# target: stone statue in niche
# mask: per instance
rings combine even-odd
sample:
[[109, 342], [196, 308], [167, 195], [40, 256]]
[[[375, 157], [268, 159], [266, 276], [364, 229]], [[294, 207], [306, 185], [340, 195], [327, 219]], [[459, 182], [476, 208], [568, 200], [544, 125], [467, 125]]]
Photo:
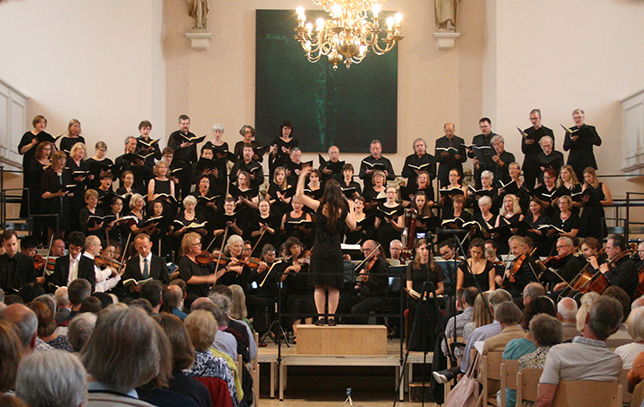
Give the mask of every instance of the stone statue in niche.
[[441, 31], [451, 32], [455, 32], [456, 28], [457, 6], [459, 0], [434, 0], [435, 6], [435, 20], [437, 28]]
[[194, 18], [195, 22], [193, 29], [197, 29], [201, 30], [207, 28], [207, 17], [209, 9], [208, 4], [208, 0], [187, 0], [189, 7], [189, 15]]

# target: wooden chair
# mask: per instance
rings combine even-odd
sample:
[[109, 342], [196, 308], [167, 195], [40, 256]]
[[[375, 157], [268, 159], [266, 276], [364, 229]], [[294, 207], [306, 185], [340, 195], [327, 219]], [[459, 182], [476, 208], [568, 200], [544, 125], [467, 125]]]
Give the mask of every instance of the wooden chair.
[[[630, 405], [633, 395], [633, 393], [628, 392], [628, 385], [627, 376], [630, 369], [622, 369], [622, 371], [620, 375], [619, 383], [622, 387], [623, 391], [622, 396], [622, 401], [625, 406]], [[639, 407], [639, 403], [638, 406]]]
[[644, 381], [636, 385], [632, 394], [631, 397], [630, 403], [630, 407], [640, 407], [642, 403], [643, 400], [644, 402]]
[[[464, 343], [464, 340], [462, 336], [457, 336], [455, 342], [453, 336], [452, 336], [448, 338], [447, 339], [447, 344], [448, 348], [452, 346], [453, 343]], [[452, 385], [452, 381], [448, 381], [444, 386], [444, 397], [446, 398], [451, 389]], [[457, 359], [457, 366], [460, 366], [462, 356], [458, 358]], [[448, 367], [450, 368], [454, 367], [448, 358]]]
[[538, 388], [539, 380], [544, 369], [530, 368], [526, 368], [518, 372], [516, 382], [517, 398], [516, 396], [517, 406], [521, 405], [523, 401], [536, 401]]
[[553, 402], [553, 406], [599, 406], [622, 407], [622, 386], [617, 381], [611, 382], [587, 381], [559, 381]]
[[[480, 373], [479, 380], [482, 384], [483, 388], [481, 393], [483, 402], [484, 407], [489, 404], [496, 406], [497, 404], [495, 389], [499, 386], [490, 385], [501, 381], [500, 367], [503, 360], [502, 357], [503, 352], [499, 351], [492, 351], [483, 356], [480, 368]], [[490, 392], [493, 392], [493, 395], [488, 397]]]
[[501, 377], [501, 407], [506, 406], [506, 389], [513, 390], [517, 391], [517, 377], [519, 370], [519, 365], [518, 360], [505, 360], [501, 365], [500, 373]]

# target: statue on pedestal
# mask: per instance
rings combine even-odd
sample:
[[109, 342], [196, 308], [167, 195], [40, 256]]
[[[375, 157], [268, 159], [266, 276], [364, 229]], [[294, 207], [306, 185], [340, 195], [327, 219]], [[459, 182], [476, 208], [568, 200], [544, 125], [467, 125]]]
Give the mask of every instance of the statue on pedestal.
[[434, 0], [435, 6], [435, 20], [437, 28], [441, 31], [455, 32], [456, 28], [457, 6], [458, 0]]
[[203, 30], [207, 28], [207, 17], [209, 9], [208, 4], [208, 0], [187, 0], [189, 7], [189, 15], [194, 18], [195, 22], [193, 29]]

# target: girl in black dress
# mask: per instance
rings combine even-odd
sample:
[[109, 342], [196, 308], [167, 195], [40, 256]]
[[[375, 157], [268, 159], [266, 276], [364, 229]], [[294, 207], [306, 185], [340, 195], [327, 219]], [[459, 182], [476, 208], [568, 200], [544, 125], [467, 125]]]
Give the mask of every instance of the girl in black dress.
[[366, 208], [365, 212], [370, 213], [374, 213], [379, 203], [385, 201], [386, 182], [386, 178], [384, 172], [376, 169], [372, 175], [372, 185], [365, 188], [362, 195], [366, 201]]
[[299, 140], [292, 137], [293, 133], [292, 124], [288, 121], [284, 121], [280, 127], [279, 133], [279, 137], [275, 137], [271, 142], [270, 153], [270, 159], [269, 163], [271, 164], [269, 170], [274, 170], [279, 166], [284, 166], [288, 161], [291, 150], [291, 148], [298, 146]]
[[[44, 214], [46, 209], [43, 204], [41, 187], [43, 174], [46, 169], [50, 167], [51, 163], [51, 157], [54, 146], [51, 142], [46, 141], [39, 144], [35, 152], [34, 160], [31, 161], [31, 164], [25, 177], [28, 181], [30, 206], [31, 213], [34, 215]], [[40, 217], [34, 217], [34, 236], [42, 242], [47, 241], [46, 231], [44, 219]]]
[[448, 175], [449, 185], [439, 190], [441, 196], [439, 200], [439, 206], [446, 208], [452, 208], [452, 200], [454, 196], [462, 195], [467, 201], [468, 193], [468, 188], [463, 184], [461, 172], [457, 169], [450, 170]]
[[81, 143], [85, 144], [85, 140], [84, 137], [80, 135], [81, 131], [81, 124], [79, 120], [75, 119], [71, 119], [68, 124], [67, 130], [65, 134], [60, 140], [60, 149], [68, 154], [70, 154], [73, 146], [77, 143]]
[[551, 242], [545, 237], [545, 233], [541, 230], [538, 229], [538, 226], [548, 223], [549, 217], [545, 215], [543, 207], [538, 199], [534, 198], [530, 200], [529, 207], [529, 212], [525, 218], [526, 223], [530, 226], [523, 235], [531, 238], [537, 250], [536, 255], [539, 256], [548, 256], [551, 250], [550, 246]]
[[93, 157], [86, 160], [89, 173], [94, 177], [88, 184], [88, 188], [96, 189], [100, 186], [101, 173], [104, 172], [110, 171], [111, 166], [113, 166], [113, 161], [106, 157], [108, 147], [106, 143], [102, 141], [98, 141], [95, 146], [95, 154]]
[[554, 229], [549, 230], [547, 233], [548, 238], [553, 239], [560, 237], [568, 237], [573, 238], [579, 233], [580, 227], [580, 218], [572, 212], [572, 201], [571, 196], [561, 196], [558, 202], [558, 211], [550, 220], [550, 224], [564, 231], [563, 234]]
[[466, 260], [467, 266], [464, 261], [458, 268], [456, 289], [471, 287], [476, 287], [475, 280], [483, 292], [495, 289], [495, 269], [493, 264], [484, 257], [484, 251], [485, 245], [483, 240], [478, 238], [471, 241], [469, 246], [470, 258]]
[[392, 240], [401, 239], [401, 233], [404, 228], [404, 210], [401, 204], [397, 202], [397, 196], [398, 192], [395, 186], [386, 188], [386, 201], [378, 205], [376, 212], [376, 218], [374, 222], [374, 228], [376, 231], [376, 238], [383, 248], [389, 257], [389, 247]]
[[[18, 146], [18, 150], [19, 154], [23, 155], [23, 188], [28, 188], [30, 185], [28, 173], [29, 174], [32, 162], [37, 159], [35, 156], [38, 147], [45, 142], [53, 142], [54, 140], [51, 135], [44, 131], [47, 125], [47, 121], [45, 117], [41, 115], [36, 115], [32, 121], [33, 129], [24, 134]], [[28, 203], [31, 204], [31, 200], [27, 198], [28, 190], [23, 190], [22, 201], [20, 213], [21, 218], [28, 218]], [[33, 209], [30, 210], [33, 214]]]
[[359, 197], [354, 200], [354, 214], [356, 221], [356, 228], [347, 231], [345, 239], [345, 243], [350, 244], [361, 244], [369, 239], [375, 238], [375, 233], [373, 226], [375, 217], [376, 216], [364, 213], [365, 201], [364, 197]]
[[289, 185], [286, 175], [286, 169], [281, 166], [274, 169], [273, 178], [272, 182], [270, 184], [266, 197], [269, 201], [271, 205], [271, 213], [280, 218], [289, 211], [291, 201], [294, 191], [291, 185]]
[[533, 199], [537, 199], [544, 210], [546, 215], [549, 217], [553, 216], [557, 206], [556, 201], [557, 203], [559, 197], [567, 194], [560, 192], [560, 191], [555, 182], [557, 176], [555, 170], [551, 168], [546, 168], [543, 172], [543, 183], [536, 188], [533, 193]]
[[[431, 240], [431, 235], [435, 233], [436, 225], [436, 218], [433, 214], [432, 209], [433, 201], [428, 202], [429, 198], [424, 191], [420, 190], [416, 192], [410, 207], [416, 210], [417, 215], [416, 220], [416, 226], [415, 231], [416, 235], [424, 234], [427, 239]], [[415, 236], [411, 237], [415, 239]]]
[[317, 201], [303, 194], [306, 178], [311, 171], [311, 167], [305, 167], [299, 177], [296, 192], [296, 196], [308, 207], [316, 211], [316, 227], [314, 244], [312, 248], [310, 270], [312, 274], [309, 279], [309, 283], [314, 285], [314, 299], [319, 318], [316, 324], [321, 326], [327, 321], [324, 317], [326, 304], [328, 299], [328, 323], [331, 327], [336, 324], [334, 316], [339, 302], [339, 289], [343, 286], [344, 276], [343, 256], [340, 246], [346, 227], [355, 229], [356, 223], [352, 201], [348, 201], [348, 210], [343, 198], [340, 186], [334, 179], [326, 183], [322, 201]]
[[513, 226], [524, 220], [519, 200], [514, 194], [506, 194], [503, 199], [503, 203], [495, 224], [495, 229], [504, 226], [509, 226], [509, 227], [498, 233], [493, 234], [493, 238], [499, 245], [498, 253], [502, 254], [507, 254], [509, 251], [508, 239], [519, 231]]
[[[167, 176], [169, 169], [167, 165], [164, 161], [159, 161], [154, 167], [155, 178], [151, 179], [148, 184], [147, 195], [148, 202], [151, 202], [155, 200], [160, 199], [170, 205], [177, 201], [175, 201], [170, 197], [174, 197], [175, 197], [175, 184], [169, 180]], [[169, 197], [159, 195], [162, 194], [167, 194]]]
[[[247, 233], [249, 236], [253, 247], [257, 246], [257, 250], [267, 244], [274, 246], [279, 246], [279, 239], [277, 235], [280, 227], [280, 220], [278, 217], [271, 215], [271, 206], [268, 200], [261, 199], [258, 206], [259, 210], [255, 215], [252, 222], [249, 226]], [[261, 244], [257, 245], [258, 239], [261, 239]], [[253, 256], [257, 255], [253, 252]]]
[[353, 180], [354, 173], [354, 169], [351, 163], [345, 163], [342, 168], [342, 173], [343, 177], [340, 183], [342, 192], [348, 199], [357, 198], [358, 196], [362, 196], [362, 191], [359, 183], [358, 183]]
[[[58, 215], [60, 233], [56, 238], [63, 238], [65, 232], [71, 231], [70, 219], [71, 217], [69, 198], [74, 194], [64, 186], [71, 185], [71, 177], [68, 171], [64, 168], [67, 158], [66, 154], [61, 151], [57, 151], [52, 154], [52, 163], [50, 167], [45, 170], [42, 177], [41, 188], [43, 203], [44, 213]], [[48, 238], [55, 232], [56, 222], [53, 216], [46, 219], [48, 230]]]
[[292, 211], [283, 214], [280, 229], [282, 234], [288, 237], [296, 237], [305, 244], [306, 247], [310, 247], [312, 242], [312, 238], [311, 234], [312, 230], [312, 223], [313, 219], [310, 213], [304, 212], [302, 200], [295, 197], [291, 201]]
[[580, 209], [583, 205], [582, 198], [582, 186], [579, 181], [573, 168], [569, 165], [565, 165], [561, 167], [557, 181], [557, 188], [561, 191], [558, 196], [569, 195], [573, 200], [573, 206], [572, 211], [579, 216]]
[[70, 210], [74, 215], [70, 221], [70, 223], [72, 230], [80, 230], [80, 225], [78, 216], [76, 216], [85, 205], [84, 198], [84, 194], [87, 188], [87, 184], [92, 176], [86, 173], [88, 169], [85, 159], [86, 151], [86, 146], [82, 143], [78, 142], [71, 147], [70, 155], [67, 157], [66, 168], [71, 174], [73, 184], [76, 185], [72, 191], [74, 196], [70, 196]]
[[583, 201], [584, 205], [581, 217], [581, 225], [580, 236], [585, 237], [594, 237], [601, 241], [607, 235], [603, 206], [612, 205], [613, 202], [611, 194], [606, 184], [598, 182], [595, 169], [591, 167], [584, 169]]

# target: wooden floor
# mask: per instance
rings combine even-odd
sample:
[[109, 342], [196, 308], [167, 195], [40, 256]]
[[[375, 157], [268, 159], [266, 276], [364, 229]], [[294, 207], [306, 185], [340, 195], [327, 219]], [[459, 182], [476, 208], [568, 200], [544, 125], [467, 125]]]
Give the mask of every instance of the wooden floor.
[[[320, 406], [333, 405], [341, 406], [346, 397], [346, 387], [353, 387], [354, 405], [382, 406], [392, 404], [394, 399], [407, 400], [407, 384], [414, 381], [413, 376], [415, 370], [418, 378], [419, 365], [423, 363], [424, 357], [423, 352], [411, 352], [408, 359], [408, 364], [412, 369], [407, 369], [403, 386], [398, 386], [402, 363], [405, 354], [401, 352], [400, 339], [388, 339], [387, 344], [387, 354], [380, 356], [330, 356], [297, 354], [297, 345], [286, 346], [282, 341], [280, 359], [278, 364], [278, 347], [270, 340], [267, 347], [259, 348], [260, 376], [260, 404], [296, 406], [313, 403]], [[432, 354], [428, 353], [426, 357], [427, 362], [431, 364]], [[410, 403], [406, 402], [400, 405], [419, 405], [422, 403]], [[427, 368], [422, 370], [427, 374]]]

